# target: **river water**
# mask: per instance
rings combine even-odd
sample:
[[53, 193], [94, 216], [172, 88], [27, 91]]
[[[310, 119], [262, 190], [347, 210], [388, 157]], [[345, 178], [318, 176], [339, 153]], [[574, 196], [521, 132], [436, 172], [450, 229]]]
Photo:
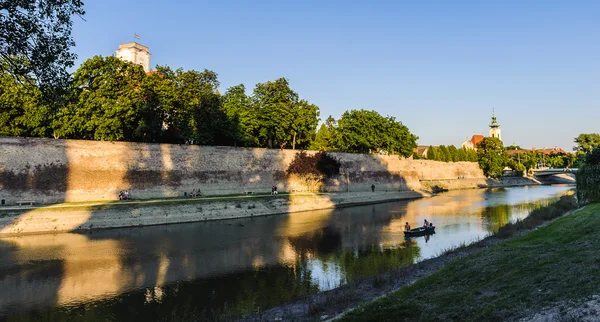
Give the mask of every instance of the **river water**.
[[[534, 186], [493, 189], [460, 190], [425, 199], [267, 217], [102, 231], [84, 234], [35, 235], [0, 239], [0, 320], [38, 321], [91, 320], [105, 321], [162, 320], [197, 320], [233, 317], [260, 311], [313, 293], [437, 256], [445, 250], [483, 238], [507, 223], [526, 217], [531, 210], [547, 204], [569, 190], [572, 186]], [[406, 240], [403, 235], [405, 222], [414, 227], [422, 224], [424, 219], [434, 223], [437, 232], [433, 235]]]

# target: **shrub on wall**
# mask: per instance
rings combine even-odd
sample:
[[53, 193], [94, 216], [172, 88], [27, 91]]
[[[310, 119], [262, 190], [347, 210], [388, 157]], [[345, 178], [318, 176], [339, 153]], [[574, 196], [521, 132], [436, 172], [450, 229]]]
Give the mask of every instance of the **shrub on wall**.
[[597, 202], [600, 202], [600, 148], [595, 148], [594, 150], [587, 154], [584, 164], [579, 169], [576, 176], [577, 197], [580, 204], [585, 204]]
[[304, 151], [299, 152], [286, 170], [288, 175], [297, 175], [306, 184], [308, 191], [317, 191], [320, 183], [327, 179], [335, 176], [339, 174], [341, 165], [339, 161], [325, 152], [319, 152], [313, 155], [309, 155]]

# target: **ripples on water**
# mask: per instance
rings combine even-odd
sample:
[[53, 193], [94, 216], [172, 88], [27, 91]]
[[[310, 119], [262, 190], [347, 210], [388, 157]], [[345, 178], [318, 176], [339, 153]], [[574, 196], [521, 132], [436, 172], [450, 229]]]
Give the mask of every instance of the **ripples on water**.
[[[88, 234], [66, 234], [17, 237], [0, 239], [0, 318], [37, 321], [42, 320], [105, 320], [210, 319], [247, 314], [275, 306], [288, 301], [439, 255], [443, 250], [483, 238], [508, 223], [526, 217], [531, 210], [548, 203], [571, 188], [567, 186], [537, 186], [529, 187], [453, 191], [428, 199], [248, 219], [101, 231]], [[424, 219], [434, 223], [437, 234], [407, 240], [402, 236], [406, 221], [413, 227], [421, 225]]]

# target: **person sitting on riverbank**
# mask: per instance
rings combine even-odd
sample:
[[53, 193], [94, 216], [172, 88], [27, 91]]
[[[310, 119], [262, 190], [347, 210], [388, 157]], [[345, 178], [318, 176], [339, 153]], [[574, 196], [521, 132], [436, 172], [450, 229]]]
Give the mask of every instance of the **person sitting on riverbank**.
[[408, 222], [406, 222], [405, 227], [405, 231], [410, 231], [411, 228]]

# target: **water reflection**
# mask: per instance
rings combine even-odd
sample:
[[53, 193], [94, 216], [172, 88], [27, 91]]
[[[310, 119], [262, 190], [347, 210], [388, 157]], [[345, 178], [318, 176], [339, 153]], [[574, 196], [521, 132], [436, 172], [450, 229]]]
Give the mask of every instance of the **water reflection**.
[[[470, 190], [450, 192], [433, 198], [368, 206], [239, 220], [104, 231], [91, 234], [64, 234], [17, 237], [0, 239], [0, 317], [23, 320], [127, 320], [135, 318], [145, 320], [168, 319], [212, 319], [221, 314], [236, 316], [268, 308], [304, 295], [331, 288], [438, 255], [445, 249], [482, 238], [509, 222], [524, 218], [531, 211], [571, 188], [562, 186], [545, 186], [491, 190]], [[403, 233], [405, 221], [416, 228], [425, 218], [436, 225], [436, 234], [412, 239], [405, 239]]]

